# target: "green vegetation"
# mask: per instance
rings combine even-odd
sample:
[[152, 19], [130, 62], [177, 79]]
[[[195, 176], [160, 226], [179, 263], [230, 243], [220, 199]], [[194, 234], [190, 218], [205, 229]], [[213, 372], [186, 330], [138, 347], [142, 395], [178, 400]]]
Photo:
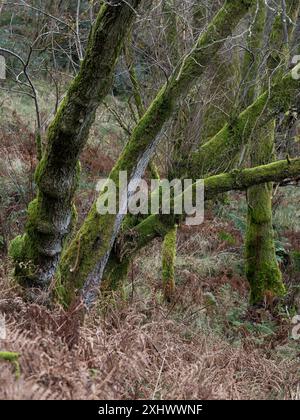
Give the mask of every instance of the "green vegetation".
[[[299, 51], [299, 1], [287, 0], [267, 4], [264, 0], [180, 1], [149, 2], [145, 0], [56, 2], [28, 0], [19, 4], [0, 4], [0, 54], [5, 56], [7, 78], [0, 81], [0, 368], [0, 399], [144, 399], [271, 399], [299, 399], [298, 343], [300, 300], [300, 241], [299, 204], [300, 158], [298, 96], [300, 80], [289, 62]], [[123, 193], [119, 172], [127, 170], [127, 180], [144, 181], [126, 197], [141, 208], [148, 198], [148, 210], [133, 214], [131, 202], [126, 213], [118, 200]], [[199, 200], [198, 186], [204, 184], [204, 217], [200, 225], [192, 225], [188, 208]], [[99, 212], [100, 200], [109, 202], [112, 181], [118, 214]], [[170, 203], [166, 202], [166, 186], [154, 190], [152, 180], [171, 180]], [[181, 180], [185, 188], [178, 193], [173, 181]], [[159, 199], [159, 209], [153, 212], [153, 199]], [[178, 204], [184, 204], [183, 214], [178, 214]], [[164, 213], [169, 203], [170, 215]]]

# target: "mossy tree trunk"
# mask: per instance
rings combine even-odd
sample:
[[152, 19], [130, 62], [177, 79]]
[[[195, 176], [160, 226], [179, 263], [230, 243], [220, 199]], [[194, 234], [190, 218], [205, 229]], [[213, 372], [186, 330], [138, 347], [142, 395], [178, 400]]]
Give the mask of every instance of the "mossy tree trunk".
[[114, 0], [109, 3], [105, 3], [101, 8], [90, 34], [85, 58], [82, 63], [79, 73], [72, 83], [65, 98], [48, 130], [46, 149], [36, 171], [35, 177], [38, 190], [36, 199], [29, 205], [27, 222], [24, 235], [18, 237], [11, 243], [10, 254], [15, 262], [15, 273], [18, 280], [24, 285], [39, 287], [48, 285], [56, 269], [63, 246], [75, 223], [76, 215], [73, 204], [75, 191], [77, 186], [80, 171], [79, 156], [88, 138], [90, 128], [94, 120], [96, 110], [98, 106], [111, 89], [114, 71], [123, 43], [135, 15], [135, 11], [141, 0], [131, 0], [127, 2], [121, 2]]
[[[261, 129], [271, 123], [279, 115], [286, 112], [292, 106], [300, 86], [300, 81], [295, 79], [289, 74], [273, 85], [270, 91], [269, 90], [264, 93], [236, 118], [232, 121], [226, 124], [214, 137], [204, 144], [193, 154], [188, 166], [186, 167], [185, 172], [189, 178], [200, 179], [211, 174], [218, 174], [228, 171], [239, 157], [242, 147], [247, 144], [252, 134], [254, 126]], [[117, 254], [126, 255], [126, 259], [122, 259], [120, 263], [120, 269], [125, 264], [129, 264], [130, 259], [143, 247], [150, 243], [154, 238], [159, 237], [163, 238], [172, 227], [172, 222], [176, 223], [176, 219], [166, 217], [158, 218], [155, 215], [149, 216], [138, 225], [132, 224], [127, 225], [125, 224], [116, 243]], [[105, 272], [105, 279], [109, 278], [111, 281], [105, 281], [105, 287], [111, 284], [113, 288], [118, 287], [118, 269], [114, 268], [110, 261]], [[126, 243], [126, 251], [121, 251], [124, 247]]]
[[[165, 300], [170, 302], [174, 296], [175, 292], [175, 275], [177, 231], [177, 226], [173, 226], [164, 237], [161, 250], [162, 256], [162, 279], [164, 296]], [[174, 0], [168, 0], [164, 2], [163, 8], [165, 24], [165, 34], [167, 42], [167, 50], [171, 66], [175, 67], [179, 60], [180, 54], [178, 32], [178, 21], [176, 13], [174, 10]], [[180, 153], [182, 143], [183, 131], [182, 122], [185, 119], [184, 110], [181, 104], [173, 120], [171, 127], [171, 136], [174, 143], [173, 160], [173, 165], [177, 166], [181, 160], [182, 155]], [[172, 178], [172, 169], [169, 173], [169, 178]]]
[[[259, 185], [272, 182], [281, 182], [287, 179], [297, 178], [300, 172], [300, 159], [293, 159], [274, 162], [269, 164], [247, 169], [233, 170], [230, 172], [211, 176], [204, 178], [205, 194], [205, 200], [212, 200], [216, 195], [235, 190], [241, 191], [246, 190], [255, 185]], [[176, 223], [179, 224], [184, 220], [185, 215], [173, 215], [172, 210], [170, 215], [155, 214], [148, 217], [135, 227], [124, 231], [121, 235], [122, 239], [119, 241], [118, 248], [120, 254], [125, 254], [129, 260], [140, 250], [147, 245], [154, 239], [158, 237], [164, 237]], [[195, 183], [192, 187], [195, 192]]]
[[167, 48], [167, 55], [169, 63], [172, 67], [176, 66], [179, 60], [180, 56], [179, 44], [178, 29], [178, 19], [175, 8], [176, 6], [174, 0], [165, 0], [162, 6], [163, 18], [165, 29], [164, 33], [165, 33], [166, 42]]
[[283, 113], [287, 112], [293, 104], [300, 86], [300, 83], [290, 73], [275, 83], [263, 93], [247, 108], [236, 117], [232, 117], [218, 133], [208, 141], [199, 147], [199, 149], [192, 154], [190, 159], [187, 163], [187, 172], [190, 177], [194, 179], [200, 178], [207, 174], [224, 172], [233, 166], [234, 161], [238, 159], [243, 146], [248, 143], [254, 131], [263, 127], [275, 118]]
[[[143, 176], [159, 141], [159, 135], [165, 123], [171, 116], [179, 100], [186, 96], [190, 89], [203, 73], [212, 58], [219, 50], [240, 20], [254, 3], [254, 0], [227, 0], [222, 8], [205, 31], [199, 38], [193, 49], [183, 60], [180, 66], [176, 67], [168, 82], [164, 85], [136, 127], [127, 145], [110, 175], [110, 179], [118, 185], [119, 172], [126, 170], [129, 175], [129, 180], [134, 178], [139, 179]], [[95, 202], [90, 212], [77, 236], [63, 254], [58, 275], [57, 292], [62, 302], [67, 305], [73, 300], [76, 290], [82, 289], [81, 298], [88, 308], [95, 302], [104, 271], [110, 255], [112, 247], [119, 232], [124, 216], [120, 214], [114, 215], [99, 215]], [[76, 270], [69, 271], [74, 265], [76, 261]]]
[[[247, 228], [245, 241], [246, 259], [246, 275], [250, 285], [251, 291], [250, 300], [252, 304], [259, 304], [263, 303], [266, 297], [271, 295], [275, 297], [284, 296], [285, 290], [280, 269], [277, 261], [274, 240], [274, 233], [272, 221], [272, 208], [273, 182], [252, 187], [247, 192], [247, 202], [248, 206], [247, 221]], [[274, 152], [274, 142], [275, 122], [269, 124], [263, 129], [259, 130], [259, 140], [252, 145], [251, 160], [251, 166], [266, 164], [273, 160]]]
[[165, 236], [164, 239], [162, 253], [162, 276], [164, 296], [165, 300], [169, 302], [173, 300], [175, 293], [175, 272], [176, 252], [177, 230], [177, 225], [174, 225], [168, 232]]
[[19, 379], [20, 375], [20, 369], [19, 360], [20, 354], [18, 353], [2, 351], [0, 351], [0, 360], [8, 361], [9, 362], [13, 365], [15, 369], [15, 373], [16, 379]]
[[[217, 93], [224, 92], [228, 92], [229, 80], [234, 78], [234, 66], [227, 62], [226, 64], [219, 51], [212, 59], [208, 70], [205, 76], [205, 81], [211, 78], [212, 82], [205, 88], [207, 97], [211, 98], [209, 104], [205, 109], [199, 122], [200, 128], [197, 133], [197, 141], [203, 143], [203, 141], [214, 136], [226, 123], [228, 114], [233, 103], [233, 98], [227, 93], [221, 98], [214, 100]], [[193, 102], [198, 102], [196, 97], [198, 89], [195, 87], [189, 96], [180, 106], [173, 119], [170, 136], [173, 144], [172, 163], [167, 176], [170, 180], [184, 176], [185, 161], [187, 162], [193, 146], [193, 142], [188, 142], [187, 137], [190, 133], [192, 114], [196, 112], [199, 119], [199, 106], [195, 106]], [[170, 300], [175, 291], [175, 284], [174, 277], [176, 258], [176, 248], [172, 252], [170, 248], [172, 244], [176, 247], [176, 243], [177, 227], [174, 226], [167, 234], [163, 240], [162, 249], [162, 258], [164, 265], [162, 269], [165, 294], [166, 299]], [[176, 65], [180, 52], [178, 37], [177, 17], [172, 6], [174, 2], [170, 0], [164, 3], [164, 14], [166, 21], [165, 29], [170, 60], [173, 67]], [[192, 13], [193, 17], [192, 22], [193, 35], [196, 40], [201, 28], [204, 29], [207, 19], [207, 11], [205, 6], [202, 1], [196, 1], [192, 9]], [[167, 267], [167, 261], [174, 266]], [[169, 288], [167, 277], [168, 273], [170, 275], [169, 282]], [[230, 88], [230, 92], [234, 90]]]
[[[278, 297], [285, 295], [285, 288], [276, 255], [272, 217], [273, 183], [251, 187], [247, 192], [248, 211], [247, 216], [247, 228], [245, 241], [246, 259], [246, 275], [251, 287], [251, 293], [250, 300], [252, 304], [258, 305], [263, 304], [267, 296]], [[285, 35], [287, 28], [283, 26], [289, 25], [285, 17], [276, 16], [270, 39], [270, 54], [268, 62], [267, 74], [271, 76], [279, 66], [285, 68], [288, 62], [288, 42]], [[255, 131], [252, 137], [250, 159], [251, 166], [266, 164], [274, 160], [274, 144], [276, 124], [274, 119], [263, 128]], [[258, 85], [258, 74], [250, 72], [252, 89], [248, 91], [248, 101], [252, 102], [255, 97], [254, 86]], [[292, 13], [292, 16], [299, 11], [299, 3], [293, 0], [287, 2], [288, 9], [281, 12]], [[257, 33], [253, 32], [249, 44], [249, 50], [258, 44], [262, 36], [259, 30]], [[261, 3], [258, 15], [259, 22], [263, 20], [265, 5]], [[291, 28], [287, 33], [291, 35]], [[250, 55], [246, 52], [246, 58]]]
[[[132, 32], [130, 32], [124, 47], [124, 53], [126, 64], [128, 70], [133, 92], [134, 101], [138, 115], [138, 119], [141, 119], [144, 115], [146, 111], [142, 94], [142, 90], [141, 86], [136, 69], [135, 65], [134, 56], [131, 45], [132, 39]], [[154, 162], [150, 162], [149, 167], [149, 172], [154, 179], [159, 179], [159, 172]]]
[[[260, 77], [260, 73], [264, 73], [264, 69], [262, 63], [264, 52], [264, 38], [267, 16], [267, 9], [264, 0], [258, 0], [257, 4], [253, 7], [250, 17], [251, 30], [248, 35], [247, 46], [243, 59], [241, 73], [242, 79], [241, 88], [241, 92], [238, 105], [244, 109], [251, 105], [254, 101], [261, 93], [262, 81]], [[261, 70], [259, 70], [261, 66]]]

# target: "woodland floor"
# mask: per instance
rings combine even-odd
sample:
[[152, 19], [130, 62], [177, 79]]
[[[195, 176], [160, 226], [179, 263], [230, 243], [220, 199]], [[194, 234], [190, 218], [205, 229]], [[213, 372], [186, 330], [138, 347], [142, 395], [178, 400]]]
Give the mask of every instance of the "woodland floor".
[[[177, 295], [173, 304], [164, 303], [161, 288], [160, 240], [145, 249], [132, 265], [128, 281], [119, 292], [101, 301], [87, 320], [81, 331], [79, 344], [70, 351], [59, 335], [61, 312], [59, 308], [47, 308], [39, 304], [26, 302], [11, 277], [11, 267], [7, 257], [7, 246], [9, 239], [22, 230], [27, 206], [33, 195], [32, 173], [35, 165], [32, 128], [25, 125], [17, 113], [12, 113], [8, 124], [2, 122], [0, 160], [0, 313], [5, 319], [7, 337], [0, 339], [0, 351], [11, 351], [20, 353], [20, 376], [16, 375], [15, 366], [0, 360], [0, 399], [300, 399], [300, 343], [291, 338], [291, 319], [300, 309], [289, 310], [285, 302], [279, 304], [275, 312], [265, 308], [255, 312], [248, 309], [248, 288], [243, 273], [243, 235], [245, 231], [245, 199], [243, 193], [224, 197], [207, 208], [205, 224], [196, 228], [181, 227], [178, 237], [178, 256], [176, 266]], [[277, 237], [276, 244], [277, 253], [290, 296], [295, 292], [295, 285], [300, 280], [300, 217], [299, 210], [300, 190], [296, 187], [288, 187], [284, 191], [280, 189], [274, 200], [274, 225]], [[97, 174], [108, 172], [115, 158], [120, 132], [116, 127], [102, 126], [94, 128], [94, 136], [102, 135], [107, 143], [107, 153], [103, 155], [101, 146], [91, 143], [82, 157], [83, 175], [77, 201], [81, 221], [94, 197], [94, 184]]]

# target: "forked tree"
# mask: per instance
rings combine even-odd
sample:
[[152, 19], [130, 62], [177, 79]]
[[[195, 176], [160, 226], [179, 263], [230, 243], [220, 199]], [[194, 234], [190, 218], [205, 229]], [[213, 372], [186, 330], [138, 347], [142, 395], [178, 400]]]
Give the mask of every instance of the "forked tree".
[[[71, 235], [75, 227], [76, 213], [74, 206], [74, 198], [80, 174], [79, 158], [87, 139], [97, 108], [110, 90], [116, 63], [130, 32], [130, 25], [136, 16], [140, 1], [110, 2], [103, 5], [91, 31], [87, 50], [78, 75], [70, 87], [48, 131], [45, 149], [36, 171], [37, 197], [30, 205], [24, 234], [11, 242], [10, 253], [15, 262], [15, 275], [24, 286], [47, 287], [54, 276], [56, 297], [66, 307], [80, 300], [89, 309], [96, 300], [101, 286], [108, 288], [117, 286], [127, 274], [129, 263], [140, 249], [157, 237], [165, 238], [165, 245], [170, 254], [166, 252], [163, 260], [166, 282], [173, 287], [176, 238], [176, 225], [184, 221], [184, 216], [155, 214], [138, 220], [119, 211], [115, 214], [99, 214], [96, 200], [81, 227]], [[173, 175], [198, 179], [204, 178], [206, 201], [219, 194], [233, 190], [248, 190], [249, 219], [247, 241], [247, 275], [251, 285], [253, 303], [259, 303], [270, 290], [276, 296], [284, 293], [280, 272], [275, 257], [271, 212], [272, 183], [300, 175], [300, 159], [290, 159], [273, 162], [273, 147], [276, 118], [287, 112], [295, 105], [300, 85], [299, 78], [287, 68], [271, 74], [267, 72], [259, 90], [254, 90], [260, 67], [247, 62], [249, 54], [243, 55], [244, 67], [251, 69], [242, 76], [249, 81], [251, 87], [239, 105], [222, 124], [220, 130], [210, 133], [211, 137], [198, 144], [180, 164], [180, 170]], [[190, 51], [180, 59], [177, 53], [173, 25], [168, 37], [174, 63], [172, 72], [147, 109], [141, 109], [141, 96], [129, 51], [125, 51], [140, 118], [108, 178], [115, 182], [119, 194], [119, 171], [127, 171], [129, 179], [142, 179], [157, 149], [163, 128], [179, 111], [180, 104], [203, 79], [209, 67], [215, 62], [217, 55], [245, 17], [250, 15], [249, 41], [247, 50], [251, 57], [261, 49], [266, 19], [266, 2], [257, 0], [226, 0], [209, 24], [203, 28]], [[294, 20], [299, 8], [296, 2], [290, 1], [275, 21], [271, 39], [274, 45], [286, 55], [286, 32], [292, 37], [292, 25], [286, 23]], [[251, 168], [234, 167], [245, 147], [252, 147]], [[263, 236], [266, 242], [254, 247], [252, 242]], [[266, 221], [255, 218], [262, 206]], [[252, 143], [258, 132], [261, 140], [258, 148]], [[274, 268], [266, 272], [265, 259]], [[167, 10], [167, 19], [173, 19], [172, 10]], [[257, 268], [255, 273], [250, 272], [254, 263]], [[166, 7], [173, 3], [168, 1]], [[187, 140], [183, 137], [181, 143]]]

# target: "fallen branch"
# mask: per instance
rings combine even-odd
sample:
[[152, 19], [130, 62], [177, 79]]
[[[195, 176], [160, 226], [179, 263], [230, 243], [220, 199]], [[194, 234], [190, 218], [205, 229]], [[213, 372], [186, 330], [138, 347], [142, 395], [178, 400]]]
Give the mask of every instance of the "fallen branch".
[[[219, 194], [235, 190], [242, 191], [247, 189], [252, 186], [269, 182], [275, 182], [280, 183], [286, 180], [297, 179], [300, 175], [300, 158], [295, 159], [277, 161], [270, 164], [264, 165], [242, 170], [234, 170], [230, 172], [208, 177], [204, 179], [205, 193], [205, 201], [210, 200]], [[169, 214], [171, 215], [153, 214], [148, 217], [134, 228], [124, 232], [122, 242], [126, 248], [123, 252], [129, 258], [157, 237], [163, 237], [168, 230], [176, 223], [179, 224], [184, 221], [185, 215]], [[190, 187], [196, 191], [197, 182]], [[181, 200], [180, 195], [175, 200]]]

